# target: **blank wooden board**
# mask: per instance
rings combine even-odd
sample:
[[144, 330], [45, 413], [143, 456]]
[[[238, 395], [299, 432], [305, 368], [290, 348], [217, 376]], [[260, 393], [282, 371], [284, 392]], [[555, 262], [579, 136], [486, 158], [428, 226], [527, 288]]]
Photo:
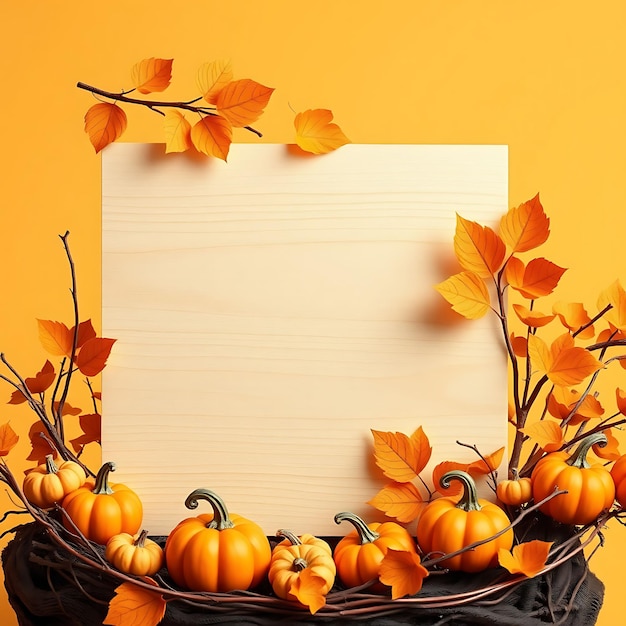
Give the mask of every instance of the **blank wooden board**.
[[456, 270], [451, 250], [457, 214], [493, 226], [508, 207], [506, 146], [348, 145], [326, 156], [303, 158], [282, 145], [232, 145], [228, 163], [164, 154], [161, 145], [113, 144], [102, 153], [103, 335], [117, 340], [103, 375], [103, 459], [117, 462], [113, 481], [126, 483], [138, 492], [145, 505], [144, 525], [151, 534], [167, 534], [182, 518], [194, 515], [183, 506], [187, 494], [201, 486], [221, 495], [230, 510], [258, 521], [269, 535], [282, 528], [325, 535], [344, 534], [333, 522], [334, 513], [348, 509], [373, 521], [381, 516], [368, 502], [387, 482], [373, 462], [371, 429], [411, 433], [421, 425], [434, 446], [430, 467], [443, 460], [477, 460], [475, 454], [455, 442], [475, 444], [486, 454], [505, 444], [507, 423], [506, 365], [493, 315], [473, 322], [456, 319], [433, 286]]

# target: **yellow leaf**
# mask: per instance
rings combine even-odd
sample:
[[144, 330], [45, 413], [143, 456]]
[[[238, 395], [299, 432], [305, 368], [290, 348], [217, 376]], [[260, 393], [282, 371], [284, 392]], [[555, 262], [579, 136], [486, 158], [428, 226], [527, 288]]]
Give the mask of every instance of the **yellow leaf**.
[[131, 71], [131, 78], [134, 86], [140, 93], [145, 94], [164, 91], [170, 85], [173, 59], [164, 59], [152, 57], [141, 61], [135, 64]]
[[604, 316], [607, 321], [621, 331], [626, 331], [626, 292], [618, 279], [600, 293], [597, 303], [598, 310], [602, 310], [609, 305], [612, 307]]
[[115, 595], [109, 603], [109, 608], [103, 624], [114, 626], [157, 626], [164, 616], [166, 609], [166, 602], [162, 594], [157, 591], [151, 591], [128, 582], [120, 584], [115, 590]]
[[38, 319], [39, 338], [42, 345], [46, 351], [55, 356], [71, 356], [73, 341], [72, 333], [68, 327], [63, 323], [46, 320], [42, 320]]
[[534, 310], [533, 311], [519, 304], [512, 304], [513, 308], [519, 319], [528, 326], [535, 328], [544, 326], [551, 322], [556, 316], [556, 315], [545, 314]]
[[551, 367], [552, 361], [550, 350], [546, 343], [541, 338], [534, 334], [530, 334], [528, 338], [527, 346], [528, 350], [528, 355], [534, 367], [543, 373], [547, 373]]
[[367, 503], [401, 523], [409, 523], [418, 518], [423, 508], [428, 504], [424, 500], [417, 487], [411, 482], [402, 483], [394, 482], [381, 490]]
[[435, 289], [452, 305], [452, 309], [467, 319], [478, 319], [484, 316], [490, 308], [490, 298], [488, 290], [482, 278], [474, 272], [466, 271], [457, 274], [436, 285]]
[[524, 252], [537, 247], [545, 242], [549, 235], [549, 227], [550, 221], [544, 211], [537, 193], [535, 197], [515, 208], [511, 208], [501, 220], [499, 232], [503, 240], [513, 253]]
[[424, 568], [417, 553], [389, 548], [386, 553], [379, 567], [379, 581], [392, 588], [392, 599], [397, 599], [409, 595], [415, 595], [421, 590], [424, 580], [429, 574], [428, 570]]
[[309, 109], [296, 115], [294, 122], [296, 133], [296, 143], [302, 150], [314, 154], [326, 154], [350, 142], [338, 125], [332, 122], [333, 118], [332, 112], [327, 109]]
[[164, 127], [166, 143], [166, 153], [179, 152], [183, 152], [192, 147], [191, 134], [191, 125], [180, 111], [169, 109], [165, 112]]
[[232, 128], [229, 122], [225, 119], [216, 115], [206, 115], [191, 128], [191, 139], [194, 146], [198, 151], [209, 156], [213, 156], [226, 161], [232, 140]]
[[11, 427], [8, 422], [0, 426], [0, 457], [6, 456], [10, 451], [19, 441], [19, 437]]
[[525, 427], [522, 432], [540, 446], [544, 451], [549, 452], [559, 450], [563, 445], [565, 441], [563, 429], [555, 422], [547, 420], [543, 420]]
[[117, 140], [123, 133], [127, 126], [127, 118], [125, 112], [117, 104], [101, 102], [92, 106], [87, 112], [84, 119], [85, 124], [84, 128], [89, 138], [97, 153], [111, 143]]
[[542, 572], [546, 564], [552, 543], [538, 540], [532, 540], [516, 545], [510, 552], [503, 548], [499, 549], [498, 558], [500, 565], [506, 569], [512, 574], [520, 573], [529, 578], [531, 578]]
[[321, 577], [312, 572], [311, 568], [305, 568], [295, 579], [288, 592], [296, 597], [299, 602], [310, 609], [311, 614], [314, 614], [326, 604], [326, 597], [324, 590], [327, 584], [325, 580]]
[[417, 440], [402, 433], [385, 432], [372, 430], [374, 441], [374, 452], [377, 465], [381, 468], [387, 477], [398, 482], [408, 482], [412, 480], [424, 469], [430, 458], [432, 450], [427, 438]]
[[501, 267], [506, 251], [506, 246], [500, 237], [491, 228], [463, 218], [457, 214], [456, 228], [454, 238], [454, 248], [458, 261], [464, 269], [483, 277], [493, 276]]
[[198, 87], [204, 99], [211, 104], [215, 104], [217, 95], [225, 86], [233, 80], [233, 73], [230, 61], [220, 60], [211, 62], [204, 63], [198, 70], [196, 78]]
[[216, 95], [215, 104], [219, 113], [231, 123], [233, 127], [244, 127], [256, 121], [262, 114], [274, 90], [250, 79], [241, 79], [227, 83]]

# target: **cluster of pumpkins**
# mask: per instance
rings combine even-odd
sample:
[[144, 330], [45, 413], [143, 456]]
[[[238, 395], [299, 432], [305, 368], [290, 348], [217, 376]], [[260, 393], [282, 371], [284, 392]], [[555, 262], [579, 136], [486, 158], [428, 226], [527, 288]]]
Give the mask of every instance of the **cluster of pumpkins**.
[[[347, 521], [355, 527], [332, 548], [323, 538], [281, 530], [273, 546], [259, 525], [241, 516], [229, 513], [222, 499], [212, 491], [197, 488], [184, 502], [189, 509], [195, 509], [201, 499], [211, 504], [212, 511], [182, 520], [166, 538], [164, 548], [140, 531], [144, 509], [138, 494], [123, 484], [109, 484], [109, 473], [116, 468], [112, 462], [105, 463], [94, 480], [88, 480], [82, 467], [73, 461], [64, 461], [57, 466], [50, 455], [45, 463], [27, 474], [23, 486], [24, 497], [37, 506], [47, 508], [59, 503], [63, 511], [63, 523], [70, 532], [80, 532], [88, 539], [105, 546], [105, 558], [122, 572], [141, 576], [154, 574], [164, 566], [176, 585], [194, 591], [221, 592], [250, 589], [267, 579], [278, 597], [296, 602], [290, 591], [296, 578], [307, 568], [324, 581], [322, 593], [328, 593], [337, 577], [346, 588], [354, 587], [377, 579], [381, 562], [389, 549], [425, 554], [451, 555], [439, 563], [440, 567], [467, 572], [477, 572], [496, 565], [500, 548], [510, 549], [514, 540], [509, 518], [503, 507], [477, 496], [475, 483], [469, 474], [459, 470], [448, 472], [441, 482], [460, 481], [464, 487], [461, 497], [440, 497], [427, 504], [418, 518], [415, 539], [404, 526], [392, 521], [367, 523], [351, 512], [337, 513], [336, 523]], [[536, 504], [548, 498], [541, 510], [557, 521], [567, 524], [587, 524], [612, 507], [616, 498], [621, 505], [626, 504], [626, 454], [609, 469], [602, 465], [588, 466], [585, 453], [600, 439], [590, 435], [570, 458], [564, 451], [547, 454], [536, 465], [530, 477], [504, 480], [497, 484], [497, 495], [503, 505], [520, 507], [533, 500]], [[463, 547], [495, 537], [465, 552]], [[556, 489], [568, 492], [549, 499]]]

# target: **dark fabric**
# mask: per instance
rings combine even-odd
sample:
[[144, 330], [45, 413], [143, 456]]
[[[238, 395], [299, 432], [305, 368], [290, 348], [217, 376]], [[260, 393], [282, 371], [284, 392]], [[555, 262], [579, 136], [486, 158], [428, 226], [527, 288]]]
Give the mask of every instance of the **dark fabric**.
[[[203, 626], [211, 624], [238, 624], [244, 626], [306, 625], [343, 626], [355, 622], [372, 626], [400, 626], [407, 625], [434, 626], [452, 625], [483, 626], [530, 626], [555, 622], [563, 626], [591, 626], [596, 623], [603, 599], [604, 586], [589, 570], [583, 557], [578, 555], [546, 575], [528, 580], [512, 589], [465, 606], [457, 605], [452, 607], [392, 606], [393, 613], [371, 615], [329, 616], [311, 615], [303, 611], [302, 617], [289, 610], [283, 615], [275, 610], [265, 611], [260, 607], [252, 612], [248, 607], [240, 613], [204, 607], [200, 608], [178, 601], [169, 602], [161, 626]], [[37, 562], [38, 546], [49, 542], [44, 532], [33, 523], [21, 527], [2, 553], [6, 589], [21, 626], [94, 626], [102, 624], [108, 609], [108, 603], [118, 582], [113, 576], [108, 580], [103, 576], [101, 585], [85, 585], [88, 596], [65, 577], [63, 568], [52, 568]], [[484, 586], [501, 576], [501, 570], [490, 570], [477, 575], [459, 574], [432, 575], [427, 578], [419, 596], [437, 597]], [[49, 557], [49, 547], [45, 554]]]

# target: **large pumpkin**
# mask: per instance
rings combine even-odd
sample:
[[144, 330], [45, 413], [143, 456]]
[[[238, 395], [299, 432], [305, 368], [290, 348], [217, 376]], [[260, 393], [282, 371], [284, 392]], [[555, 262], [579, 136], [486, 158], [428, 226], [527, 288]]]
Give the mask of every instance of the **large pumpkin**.
[[596, 433], [583, 439], [574, 453], [570, 456], [565, 452], [550, 452], [537, 463], [531, 475], [533, 498], [537, 504], [558, 490], [567, 491], [550, 499], [540, 507], [541, 511], [556, 521], [567, 524], [582, 525], [592, 522], [604, 511], [612, 507], [615, 497], [615, 484], [608, 469], [600, 464], [590, 465], [585, 458], [592, 445], [606, 445], [606, 436], [601, 433]]
[[177, 585], [194, 591], [223, 592], [248, 589], [256, 586], [266, 576], [271, 556], [271, 548], [267, 537], [258, 524], [236, 514], [229, 514], [223, 501], [217, 494], [206, 489], [197, 489], [187, 497], [185, 504], [188, 509], [196, 509], [200, 500], [207, 500], [213, 508], [213, 514], [202, 514], [182, 520], [167, 537], [165, 547], [166, 564], [171, 577]]
[[65, 497], [62, 503], [62, 507], [70, 519], [63, 518], [64, 525], [71, 531], [75, 532], [74, 525], [88, 539], [100, 544], [106, 544], [111, 537], [120, 533], [127, 533], [134, 535], [140, 529], [143, 517], [143, 505], [138, 495], [124, 484], [109, 484], [108, 477], [110, 472], [115, 470], [115, 463], [106, 461], [101, 467], [96, 477], [95, 482], [87, 481], [84, 486], [72, 492]]
[[63, 500], [66, 495], [83, 486], [87, 479], [86, 473], [80, 464], [73, 461], [63, 461], [57, 466], [54, 461], [53, 457], [50, 453], [46, 458], [46, 462], [28, 473], [23, 481], [23, 493], [30, 502], [42, 508], [47, 508]]
[[[440, 481], [443, 487], [448, 487], [452, 479], [463, 482], [464, 490], [460, 498], [452, 497], [441, 497], [429, 503], [422, 512], [417, 525], [417, 542], [423, 552], [435, 556], [444, 555], [461, 552], [442, 561], [440, 566], [453, 570], [475, 573], [497, 565], [498, 551], [502, 548], [509, 550], [512, 546], [514, 537], [513, 530], [509, 528], [510, 522], [506, 514], [499, 506], [486, 500], [478, 498], [474, 481], [469, 474], [460, 470], [453, 470], [443, 475]], [[485, 542], [467, 550], [463, 550], [478, 542]]]

